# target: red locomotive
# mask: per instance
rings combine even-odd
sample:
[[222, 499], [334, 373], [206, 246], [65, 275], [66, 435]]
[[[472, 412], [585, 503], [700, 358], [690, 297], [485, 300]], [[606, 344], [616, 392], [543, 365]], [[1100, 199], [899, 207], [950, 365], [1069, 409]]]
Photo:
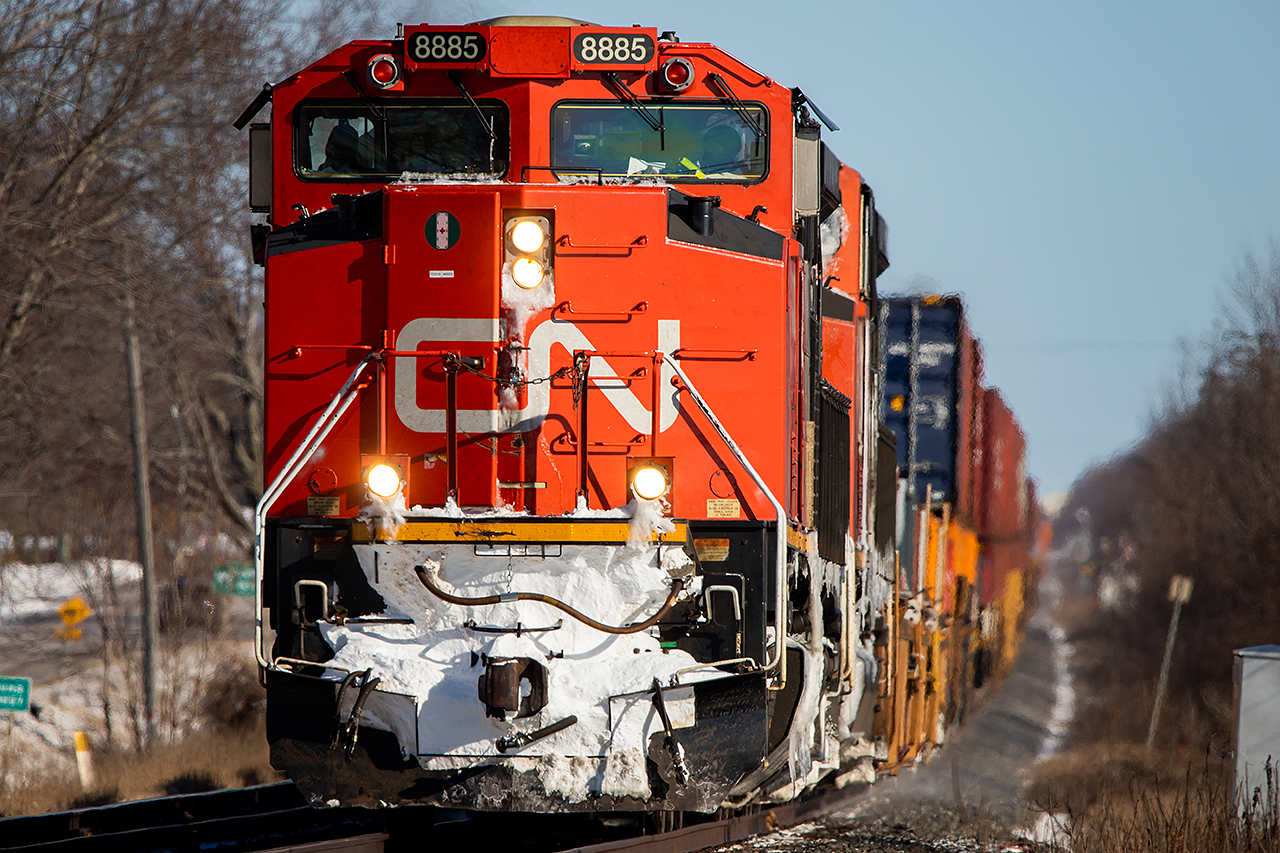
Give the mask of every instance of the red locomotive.
[[894, 586], [894, 465], [889, 437], [881, 435], [873, 322], [876, 276], [887, 267], [883, 228], [868, 187], [821, 142], [817, 106], [714, 46], [641, 27], [602, 27], [573, 19], [512, 17], [459, 26], [404, 26], [392, 40], [351, 42], [263, 93], [237, 123], [243, 127], [270, 101], [271, 123], [251, 126], [251, 206], [269, 218], [254, 228], [256, 257], [266, 266], [266, 491], [258, 508], [259, 638], [273, 760], [319, 803], [433, 803], [481, 810], [696, 809], [791, 796], [821, 780], [874, 776], [876, 704], [886, 673], [875, 661], [874, 625], [899, 618]]

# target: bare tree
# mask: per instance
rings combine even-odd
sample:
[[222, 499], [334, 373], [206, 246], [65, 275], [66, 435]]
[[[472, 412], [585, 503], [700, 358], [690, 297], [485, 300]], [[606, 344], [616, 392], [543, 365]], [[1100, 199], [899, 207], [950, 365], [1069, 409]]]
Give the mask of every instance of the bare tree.
[[[142, 744], [142, 687], [137, 676], [138, 630], [130, 593], [111, 572], [109, 558], [130, 556], [135, 516], [124, 337], [126, 296], [136, 305], [149, 449], [146, 466], [154, 501], [160, 573], [199, 571], [198, 559], [225, 560], [223, 552], [193, 553], [193, 541], [248, 540], [246, 511], [260, 496], [262, 459], [262, 278], [249, 259], [245, 137], [230, 124], [258, 90], [350, 38], [391, 31], [397, 18], [381, 20], [368, 0], [0, 0], [0, 499], [0, 528], [39, 534], [68, 533], [77, 553], [97, 567], [86, 590], [104, 634], [103, 671], [124, 673], [125, 694], [103, 709], [114, 737]], [[181, 702], [161, 706], [166, 733], [182, 728]]]
[[119, 489], [129, 437], [121, 404], [120, 299], [129, 291], [150, 323], [142, 331], [159, 502], [181, 516], [180, 506], [218, 509], [217, 518], [201, 511], [206, 523], [246, 530], [243, 506], [254, 503], [261, 489], [261, 281], [248, 259], [243, 138], [229, 124], [263, 79], [273, 79], [320, 38], [338, 38], [335, 29], [364, 15], [327, 2], [316, 4], [320, 25], [301, 27], [298, 4], [216, 0], [0, 0], [0, 241], [6, 260], [0, 267], [0, 449], [0, 493], [35, 516], [74, 525], [74, 513], [60, 507], [72, 490]]
[[[1083, 715], [1080, 731], [1102, 736], [1127, 715], [1116, 709], [1133, 700], [1134, 685], [1150, 684], [1158, 670], [1170, 607], [1166, 595], [1172, 574], [1194, 578], [1194, 597], [1182, 611], [1170, 687], [1183, 704], [1181, 715], [1169, 715], [1165, 730], [1180, 726], [1179, 738], [1193, 740], [1189, 720], [1205, 720], [1215, 738], [1224, 739], [1229, 731], [1231, 653], [1233, 649], [1274, 641], [1274, 628], [1280, 617], [1280, 494], [1280, 250], [1273, 246], [1267, 258], [1246, 257], [1232, 280], [1216, 331], [1193, 383], [1171, 398], [1145, 439], [1127, 453], [1082, 478], [1073, 489], [1073, 504], [1064, 515], [1071, 525], [1073, 507], [1088, 507], [1097, 579], [1122, 571], [1137, 587], [1126, 608], [1096, 613], [1086, 632], [1110, 649], [1125, 648], [1125, 655], [1105, 654], [1093, 674], [1096, 688], [1108, 698], [1097, 713]], [[1140, 715], [1125, 736], [1138, 734], [1145, 723]], [[1121, 559], [1119, 542], [1128, 543]]]

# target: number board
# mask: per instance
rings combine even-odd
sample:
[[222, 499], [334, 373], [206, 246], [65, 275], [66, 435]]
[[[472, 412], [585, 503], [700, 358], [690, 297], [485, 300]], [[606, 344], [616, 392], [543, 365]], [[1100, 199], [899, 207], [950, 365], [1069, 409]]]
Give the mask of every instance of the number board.
[[572, 48], [573, 59], [571, 67], [574, 71], [597, 70], [632, 70], [655, 71], [657, 67], [656, 30], [637, 28], [614, 30], [575, 27]]
[[[538, 28], [538, 33], [530, 33], [526, 27], [496, 28], [478, 26], [463, 28], [435, 28], [407, 29], [404, 42], [406, 68], [410, 69], [451, 68], [486, 70], [499, 76], [526, 76], [520, 69], [529, 68], [527, 76], [546, 76], [548, 69], [560, 69], [553, 76], [567, 76], [568, 71], [657, 71], [657, 29], [636, 28], [564, 27], [564, 43], [552, 46], [558, 39], [548, 37], [547, 28]], [[498, 46], [505, 58], [499, 63]], [[505, 68], [499, 74], [499, 64]]]
[[405, 38], [406, 65], [410, 68], [483, 68], [488, 54], [488, 27], [470, 30], [444, 30], [432, 29], [408, 31]]

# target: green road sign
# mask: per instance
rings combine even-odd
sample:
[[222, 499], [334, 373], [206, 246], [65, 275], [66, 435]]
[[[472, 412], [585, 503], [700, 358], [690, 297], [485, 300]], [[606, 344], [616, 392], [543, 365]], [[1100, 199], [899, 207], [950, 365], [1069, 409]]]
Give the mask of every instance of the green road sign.
[[256, 578], [254, 565], [250, 563], [229, 563], [217, 567], [213, 572], [213, 583], [215, 592], [225, 595], [234, 595], [246, 597], [254, 597]]
[[0, 711], [14, 711], [25, 712], [29, 710], [29, 705], [31, 686], [30, 678], [10, 677], [0, 677]]

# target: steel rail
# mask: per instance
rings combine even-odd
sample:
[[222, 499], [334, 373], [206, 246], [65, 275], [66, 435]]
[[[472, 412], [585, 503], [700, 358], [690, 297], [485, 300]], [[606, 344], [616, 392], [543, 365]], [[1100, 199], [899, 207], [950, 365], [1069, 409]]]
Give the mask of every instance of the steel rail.
[[571, 848], [563, 848], [556, 853], [686, 853], [739, 842], [752, 837], [765, 835], [817, 819], [844, 807], [865, 789], [860, 786], [841, 789], [826, 789], [807, 799], [760, 807], [758, 811], [676, 829], [666, 832]]
[[158, 798], [75, 809], [61, 812], [0, 818], [0, 847], [6, 850], [51, 851], [75, 850], [84, 853], [114, 853], [122, 849], [144, 853], [185, 850], [260, 850], [285, 846], [294, 851], [370, 851], [388, 837], [383, 819], [365, 809], [316, 809], [290, 781], [242, 788]]
[[[590, 813], [539, 814], [473, 812], [476, 819], [459, 822], [423, 821], [415, 812], [357, 807], [319, 808], [310, 805], [291, 782], [282, 783], [138, 801], [52, 813], [0, 819], [0, 829], [6, 836], [5, 849], [48, 851], [72, 849], [86, 853], [112, 853], [123, 848], [143, 853], [204, 848], [228, 850], [286, 849], [296, 851], [370, 853], [388, 843], [428, 843], [443, 849], [497, 849], [514, 834], [524, 836], [528, 849], [545, 853], [613, 853], [691, 853], [709, 846], [723, 845], [808, 822], [847, 806], [866, 786], [823, 789], [807, 798], [777, 805], [749, 807], [751, 812], [717, 820], [694, 813], [673, 813], [704, 822], [656, 834], [640, 835], [593, 843], [601, 834], [583, 821]], [[501, 820], [485, 821], [486, 813]]]

